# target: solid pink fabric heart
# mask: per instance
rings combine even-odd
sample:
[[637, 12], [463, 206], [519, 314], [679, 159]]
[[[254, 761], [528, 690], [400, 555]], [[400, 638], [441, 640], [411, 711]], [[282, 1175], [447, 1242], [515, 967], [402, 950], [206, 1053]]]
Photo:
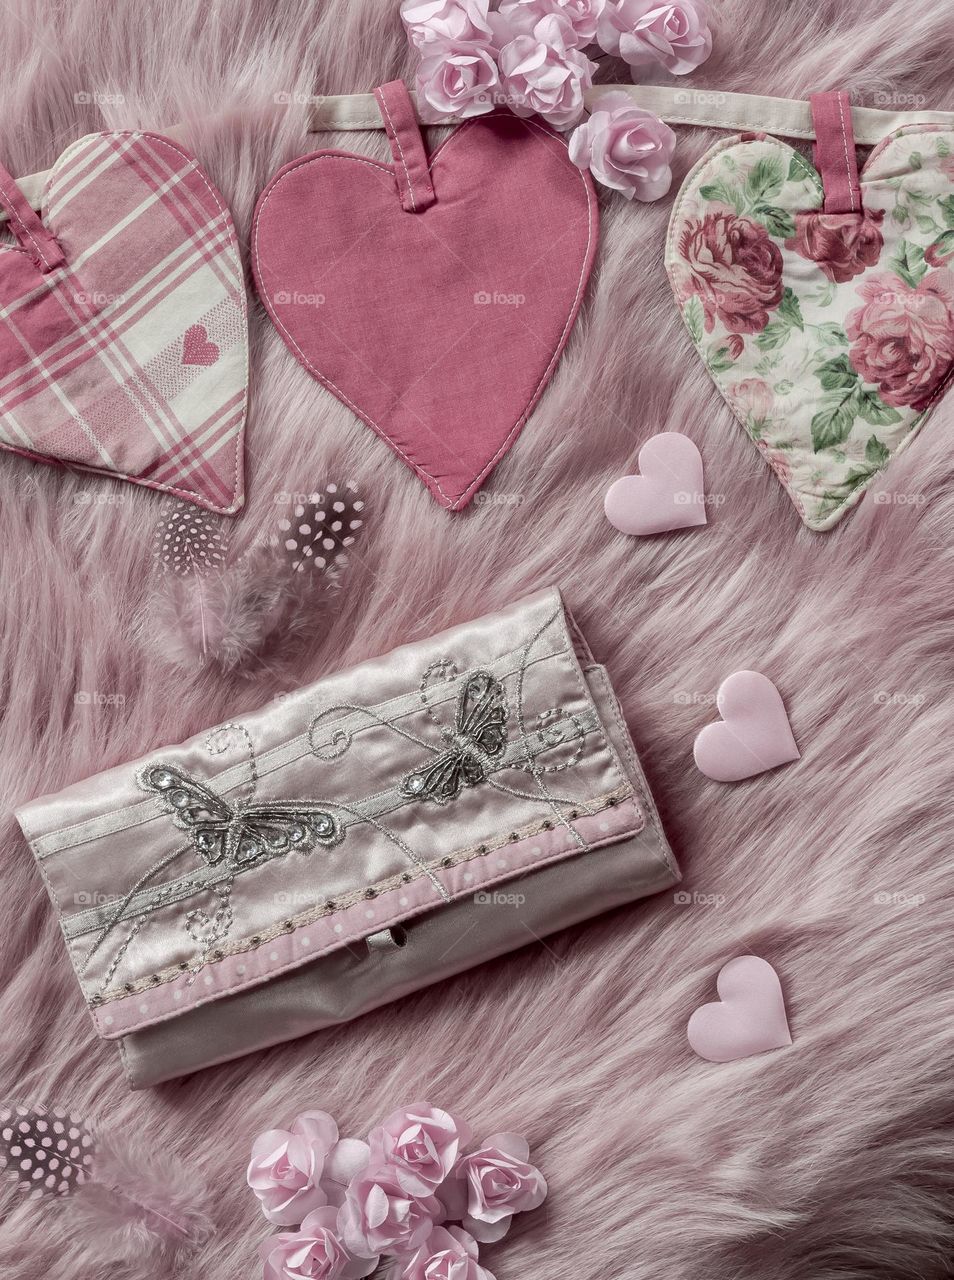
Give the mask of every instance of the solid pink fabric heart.
[[717, 706], [723, 720], [704, 727], [695, 739], [694, 758], [699, 770], [713, 780], [725, 782], [742, 780], [795, 760], [800, 756], [781, 697], [773, 683], [761, 673], [745, 670], [731, 674], [721, 685], [717, 694]]
[[694, 1011], [688, 1022], [687, 1033], [690, 1046], [700, 1057], [713, 1062], [729, 1062], [792, 1045], [781, 986], [775, 970], [767, 961], [753, 955], [734, 958], [722, 968], [716, 981], [720, 1001], [705, 1004]]
[[680, 433], [664, 432], [652, 437], [641, 448], [638, 457], [639, 475], [622, 476], [608, 490], [603, 504], [607, 518], [621, 532], [632, 535], [646, 535], [707, 524], [702, 457], [694, 442]]
[[247, 402], [248, 354], [244, 276], [230, 213], [197, 161], [178, 144], [154, 134], [106, 131], [80, 139], [61, 155], [48, 175], [40, 219], [0, 166], [0, 202], [7, 211], [18, 246], [0, 246], [0, 446], [41, 461], [62, 463], [159, 489], [219, 512], [237, 512], [244, 500], [242, 444]]
[[455, 511], [465, 506], [515, 440], [553, 373], [580, 306], [597, 244], [598, 213], [591, 181], [569, 161], [566, 143], [541, 122], [501, 112], [464, 123], [428, 159], [406, 88], [396, 81], [376, 91], [395, 159], [392, 165], [348, 152], [325, 150], [297, 159], [279, 171], [259, 198], [252, 233], [252, 265], [258, 291], [288, 348], [312, 375], [378, 433], [418, 475], [441, 505]]

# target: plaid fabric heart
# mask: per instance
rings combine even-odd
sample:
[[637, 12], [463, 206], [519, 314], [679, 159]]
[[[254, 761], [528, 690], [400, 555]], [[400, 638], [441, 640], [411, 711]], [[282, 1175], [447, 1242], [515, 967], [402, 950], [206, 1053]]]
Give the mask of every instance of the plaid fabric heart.
[[146, 132], [104, 132], [82, 138], [64, 152], [49, 174], [39, 219], [4, 170], [0, 172], [0, 198], [18, 245], [0, 245], [0, 446], [41, 461], [63, 463], [169, 492], [220, 513], [235, 513], [244, 501], [242, 445], [247, 402], [248, 352], [244, 280], [233, 224], [226, 205], [194, 158], [175, 142]]
[[860, 174], [860, 207], [854, 212], [824, 212], [825, 193], [819, 173], [794, 149], [766, 135], [744, 135], [715, 146], [688, 176], [671, 217], [666, 259], [671, 282], [692, 340], [720, 391], [788, 491], [807, 526], [824, 531], [839, 521], [912, 437], [949, 387], [954, 366], [954, 132], [937, 126], [913, 124], [888, 136], [872, 153]]

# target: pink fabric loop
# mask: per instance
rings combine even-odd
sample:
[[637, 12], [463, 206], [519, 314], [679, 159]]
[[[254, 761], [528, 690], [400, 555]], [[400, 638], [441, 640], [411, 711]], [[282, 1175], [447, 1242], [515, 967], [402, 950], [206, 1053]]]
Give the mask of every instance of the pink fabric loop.
[[812, 95], [810, 100], [814, 127], [816, 133], [815, 162], [822, 179], [825, 195], [824, 212], [828, 214], [861, 213], [862, 204], [850, 102], [845, 92], [826, 92]]
[[392, 152], [395, 175], [402, 206], [407, 212], [420, 212], [435, 203], [436, 197], [430, 174], [428, 159], [412, 100], [403, 81], [397, 80], [374, 89], [374, 94], [379, 106]]
[[4, 167], [0, 164], [0, 204], [8, 215], [10, 229], [20, 246], [24, 249], [40, 272], [46, 273], [63, 264], [65, 257], [57, 239], [48, 231], [21, 192], [15, 180]]

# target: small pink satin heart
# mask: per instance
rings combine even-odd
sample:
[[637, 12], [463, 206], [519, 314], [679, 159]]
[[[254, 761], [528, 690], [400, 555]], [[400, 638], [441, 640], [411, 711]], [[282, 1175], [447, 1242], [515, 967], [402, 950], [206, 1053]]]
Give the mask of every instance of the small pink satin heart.
[[689, 1044], [697, 1055], [711, 1062], [729, 1062], [785, 1047], [792, 1044], [780, 982], [774, 968], [765, 960], [751, 954], [731, 960], [721, 970], [717, 979], [719, 1001], [705, 1004], [694, 1011], [688, 1022], [687, 1033]]
[[604, 507], [607, 518], [621, 532], [632, 535], [646, 535], [707, 524], [701, 454], [693, 441], [678, 432], [663, 432], [649, 439], [641, 448], [638, 457], [639, 475], [627, 475], [614, 482], [606, 493]]
[[722, 721], [704, 727], [695, 739], [694, 758], [699, 770], [714, 781], [727, 782], [745, 779], [798, 759], [800, 755], [781, 697], [773, 683], [759, 672], [744, 670], [732, 674], [721, 685], [717, 694], [717, 705]]
[[219, 357], [219, 347], [209, 339], [205, 326], [201, 324], [194, 324], [186, 330], [183, 340], [183, 347], [182, 364], [187, 365], [192, 365], [208, 367], [216, 363]]

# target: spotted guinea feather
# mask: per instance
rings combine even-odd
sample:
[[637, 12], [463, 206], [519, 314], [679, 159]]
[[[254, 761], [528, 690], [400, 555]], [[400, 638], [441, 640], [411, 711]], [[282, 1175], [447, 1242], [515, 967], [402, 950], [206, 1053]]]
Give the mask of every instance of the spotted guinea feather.
[[0, 1169], [16, 1180], [18, 1186], [34, 1199], [43, 1195], [68, 1196], [90, 1178], [96, 1147], [95, 1139], [84, 1123], [63, 1111], [37, 1106], [12, 1105], [0, 1108]]
[[153, 554], [158, 572], [183, 577], [211, 572], [225, 565], [228, 542], [221, 520], [213, 514], [186, 503], [171, 501], [164, 504], [156, 527]]
[[349, 482], [345, 484], [329, 483], [323, 492], [316, 491], [306, 495], [289, 495], [289, 500], [277, 523], [277, 530], [269, 541], [280, 550], [288, 568], [294, 573], [321, 572], [335, 578], [347, 564], [348, 550], [354, 543], [363, 522], [364, 503], [355, 485]]
[[[11, 1104], [0, 1108], [0, 1170], [7, 1173], [28, 1198], [63, 1202], [61, 1230], [77, 1245], [83, 1246], [86, 1256], [102, 1265], [96, 1274], [113, 1275], [115, 1265], [171, 1263], [172, 1274], [181, 1274], [177, 1265], [183, 1254], [195, 1252], [212, 1237], [215, 1227], [207, 1211], [210, 1194], [199, 1172], [141, 1138], [126, 1134], [117, 1142], [64, 1110], [44, 1106]], [[157, 1280], [159, 1270], [149, 1272]]]

